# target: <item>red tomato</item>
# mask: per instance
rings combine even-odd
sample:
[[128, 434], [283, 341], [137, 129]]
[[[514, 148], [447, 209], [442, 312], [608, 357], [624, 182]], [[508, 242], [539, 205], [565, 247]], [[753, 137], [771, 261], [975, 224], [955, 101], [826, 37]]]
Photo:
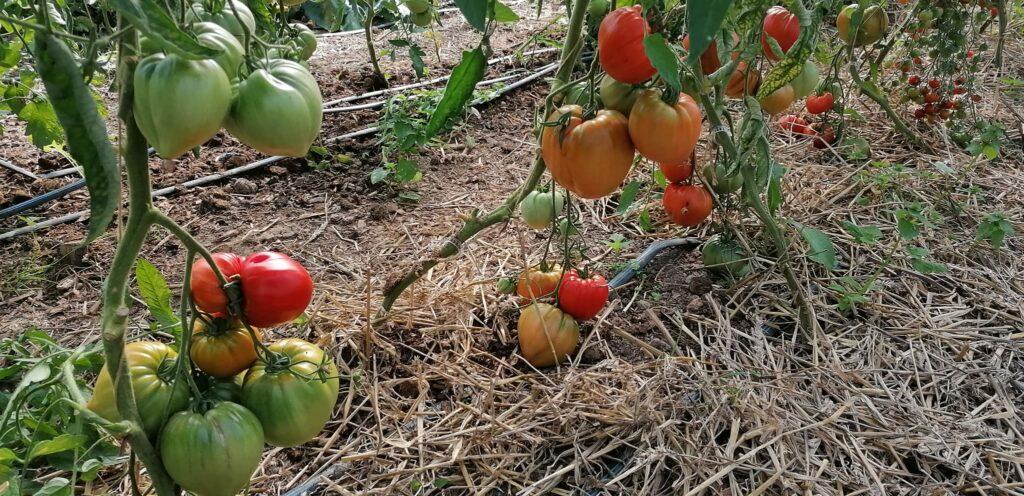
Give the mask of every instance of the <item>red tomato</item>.
[[801, 137], [807, 137], [813, 135], [814, 131], [810, 129], [809, 125], [805, 120], [798, 116], [793, 114], [789, 114], [779, 118], [777, 122], [780, 128], [785, 131]]
[[834, 106], [834, 98], [832, 94], [826, 91], [818, 95], [809, 96], [806, 100], [806, 108], [809, 113], [815, 115], [821, 114], [826, 112]]
[[672, 183], [680, 183], [690, 178], [693, 172], [693, 164], [688, 160], [680, 164], [674, 165], [666, 163], [659, 163], [659, 167], [666, 179]]
[[649, 25], [642, 15], [642, 6], [622, 7], [608, 14], [601, 23], [598, 34], [599, 63], [609, 76], [623, 83], [638, 84], [649, 79], [657, 72], [647, 57], [642, 39], [651, 31]]
[[833, 129], [830, 125], [824, 124], [813, 130], [817, 133], [813, 142], [813, 146], [818, 149], [824, 149], [836, 141], [836, 136]]
[[259, 327], [270, 327], [292, 321], [303, 313], [312, 299], [313, 283], [306, 269], [300, 264], [284, 254], [273, 252], [260, 252], [246, 256], [240, 273], [244, 298], [244, 315], [249, 324]]
[[[214, 271], [205, 258], [200, 258], [193, 264], [190, 285], [191, 296], [193, 301], [200, 310], [213, 314], [227, 314], [228, 297], [221, 287], [220, 283]], [[229, 281], [240, 273], [243, 261], [242, 257], [232, 253], [213, 253], [212, 257], [222, 273]]]
[[908, 83], [912, 86], [917, 86], [920, 84], [921, 80], [919, 76], [917, 75], [911, 75], [908, 80]]
[[663, 198], [663, 205], [670, 219], [677, 224], [688, 227], [697, 226], [709, 216], [713, 206], [713, 200], [710, 194], [702, 185], [670, 184], [665, 190]]
[[[721, 67], [721, 63], [719, 59], [717, 47], [717, 42], [713, 40], [708, 48], [700, 56], [700, 63], [703, 74], [708, 75], [712, 74]], [[690, 47], [690, 40], [689, 35], [685, 35], [682, 41], [682, 45], [685, 50], [689, 51]]]
[[775, 55], [771, 46], [767, 41], [767, 36], [774, 38], [784, 53], [791, 48], [798, 38], [800, 33], [800, 27], [798, 18], [784, 7], [779, 6], [775, 6], [769, 9], [763, 23], [762, 46], [767, 59], [775, 61], [780, 59]]
[[581, 278], [575, 269], [569, 271], [563, 276], [558, 293], [558, 302], [560, 309], [579, 320], [588, 320], [594, 318], [606, 304], [609, 294], [609, 287], [604, 277], [596, 274], [588, 279]]

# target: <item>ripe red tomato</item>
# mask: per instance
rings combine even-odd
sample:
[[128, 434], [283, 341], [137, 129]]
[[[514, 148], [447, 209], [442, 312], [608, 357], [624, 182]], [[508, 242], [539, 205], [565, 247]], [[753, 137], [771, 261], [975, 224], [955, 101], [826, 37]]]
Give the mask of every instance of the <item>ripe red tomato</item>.
[[[710, 45], [700, 56], [700, 62], [702, 73], [706, 75], [710, 75], [716, 71], [721, 67], [717, 47], [717, 42], [713, 40]], [[688, 51], [690, 50], [690, 40], [689, 35], [685, 35], [682, 41], [683, 48]]]
[[832, 94], [826, 91], [818, 95], [812, 95], [807, 98], [805, 103], [806, 109], [810, 114], [815, 115], [821, 114], [826, 112], [834, 106], [834, 98]]
[[312, 299], [313, 283], [306, 269], [300, 264], [284, 254], [273, 252], [258, 252], [245, 257], [240, 274], [244, 299], [244, 316], [251, 325], [265, 328], [292, 321], [303, 313]]
[[599, 63], [609, 76], [623, 83], [638, 84], [649, 79], [657, 72], [647, 57], [643, 43], [644, 37], [650, 33], [650, 27], [642, 14], [642, 6], [637, 5], [617, 9], [606, 16], [601, 23], [598, 34]]
[[836, 141], [837, 138], [833, 129], [829, 124], [822, 124], [813, 130], [817, 133], [813, 142], [813, 146], [818, 149], [824, 149]]
[[911, 75], [908, 79], [908, 83], [912, 86], [917, 86], [920, 84], [921, 80], [919, 76], [917, 75]]
[[666, 179], [672, 183], [680, 183], [690, 178], [693, 172], [693, 164], [688, 160], [680, 164], [676, 165], [665, 163], [659, 163], [659, 167]]
[[558, 302], [560, 309], [579, 320], [588, 320], [594, 318], [606, 304], [609, 294], [609, 287], [604, 277], [596, 274], [587, 279], [581, 278], [577, 271], [574, 269], [569, 271], [563, 276], [558, 293]]
[[[190, 285], [191, 296], [193, 301], [200, 310], [213, 314], [227, 314], [228, 297], [221, 287], [220, 283], [214, 271], [203, 257], [193, 263]], [[229, 281], [240, 273], [243, 261], [242, 257], [232, 253], [213, 253], [212, 257], [222, 273]]]
[[768, 36], [772, 37], [778, 44], [784, 53], [790, 49], [799, 37], [800, 31], [799, 19], [793, 14], [785, 8], [781, 6], [774, 6], [768, 10], [767, 14], [763, 22], [762, 44], [765, 55], [770, 60], [775, 61], [779, 60], [767, 40]]
[[941, 82], [936, 79], [932, 79], [928, 81], [928, 85], [930, 88], [935, 89], [939, 88]]
[[801, 137], [807, 137], [812, 136], [814, 132], [805, 120], [798, 116], [793, 114], [789, 114], [779, 118], [777, 122], [780, 128], [785, 131]]
[[923, 119], [926, 115], [926, 111], [922, 108], [916, 108], [914, 112], [914, 117], [917, 119]]
[[710, 215], [713, 205], [713, 200], [710, 194], [702, 185], [671, 184], [666, 187], [663, 199], [663, 205], [670, 219], [677, 224], [688, 227], [692, 227], [701, 223]]

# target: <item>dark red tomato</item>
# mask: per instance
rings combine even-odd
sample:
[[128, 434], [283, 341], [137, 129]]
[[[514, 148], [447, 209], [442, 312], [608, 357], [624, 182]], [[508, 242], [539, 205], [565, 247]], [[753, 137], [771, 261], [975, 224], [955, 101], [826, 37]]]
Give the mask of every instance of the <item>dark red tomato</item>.
[[313, 283], [306, 269], [300, 264], [284, 254], [273, 252], [260, 252], [246, 256], [240, 273], [244, 298], [244, 315], [249, 324], [258, 327], [270, 327], [292, 321], [303, 313], [312, 299]]
[[609, 294], [609, 287], [604, 277], [596, 274], [587, 279], [581, 278], [575, 269], [569, 271], [563, 276], [558, 293], [558, 301], [560, 309], [579, 320], [588, 320], [594, 318], [606, 304]]
[[659, 167], [666, 179], [671, 183], [680, 183], [690, 178], [693, 172], [693, 164], [688, 160], [681, 164], [675, 165], [664, 163], [659, 163]]
[[921, 119], [925, 118], [926, 114], [925, 110], [923, 108], [919, 108], [914, 111], [914, 117], [917, 119]]
[[701, 223], [710, 215], [713, 205], [713, 200], [710, 194], [703, 186], [671, 184], [666, 187], [663, 199], [663, 205], [669, 218], [675, 223], [683, 226], [692, 227]]
[[928, 86], [933, 89], [938, 89], [941, 83], [936, 79], [932, 79], [928, 82]]
[[768, 36], [772, 37], [778, 44], [784, 53], [790, 49], [799, 37], [800, 31], [799, 19], [793, 14], [785, 8], [781, 6], [775, 6], [769, 9], [763, 22], [762, 46], [765, 54], [768, 59], [774, 61], [779, 60], [767, 40]]
[[[213, 314], [227, 314], [228, 298], [213, 270], [204, 258], [201, 258], [193, 264], [190, 285], [191, 297], [198, 308], [205, 312]], [[229, 281], [241, 272], [243, 258], [233, 253], [213, 253], [212, 257], [222, 273]]]
[[814, 131], [817, 133], [813, 142], [813, 146], [818, 149], [823, 149], [827, 148], [836, 141], [836, 136], [832, 127], [827, 124], [822, 124]]
[[919, 76], [917, 75], [913, 75], [909, 77], [908, 82], [911, 86], [917, 86], [920, 84], [921, 80]]
[[833, 107], [834, 103], [834, 98], [832, 94], [826, 91], [818, 95], [811, 95], [806, 100], [806, 108], [808, 112], [813, 115], [823, 114]]
[[598, 34], [599, 60], [602, 67], [609, 76], [622, 83], [639, 84], [651, 78], [657, 72], [647, 57], [642, 39], [651, 31], [649, 25], [642, 15], [642, 7], [638, 5], [617, 9], [606, 16], [600, 26]]
[[805, 137], [814, 134], [805, 120], [798, 116], [793, 114], [789, 114], [779, 118], [777, 122], [780, 128], [785, 131], [801, 137]]

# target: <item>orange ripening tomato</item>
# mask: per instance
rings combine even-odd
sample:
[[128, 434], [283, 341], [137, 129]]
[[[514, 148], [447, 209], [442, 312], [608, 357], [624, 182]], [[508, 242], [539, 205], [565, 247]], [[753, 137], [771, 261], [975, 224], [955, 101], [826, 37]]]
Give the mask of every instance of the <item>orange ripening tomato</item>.
[[[216, 378], [232, 377], [249, 368], [257, 359], [255, 343], [239, 319], [211, 318], [206, 322], [203, 317], [195, 320], [189, 355], [194, 363], [199, 369]], [[260, 329], [254, 328], [257, 338], [261, 337]]]
[[637, 151], [646, 158], [659, 163], [680, 164], [688, 159], [696, 146], [701, 130], [701, 111], [693, 98], [684, 93], [680, 94], [675, 105], [669, 105], [662, 100], [659, 90], [647, 89], [640, 94], [631, 111], [629, 119], [629, 134]]
[[650, 26], [644, 18], [641, 5], [618, 8], [606, 16], [600, 24], [598, 35], [598, 45], [599, 61], [606, 74], [623, 83], [638, 84], [648, 80], [657, 72], [647, 57], [643, 42], [644, 37], [650, 33]]
[[753, 95], [757, 90], [760, 84], [761, 76], [759, 71], [752, 68], [748, 68], [744, 61], [738, 62], [735, 70], [730, 76], [725, 89], [725, 93], [727, 97], [737, 99], [742, 98], [746, 95]]
[[710, 215], [713, 205], [713, 200], [710, 194], [702, 185], [672, 184], [665, 188], [663, 199], [663, 205], [670, 219], [677, 224], [688, 227], [693, 227], [701, 223]]
[[760, 99], [760, 103], [763, 109], [772, 116], [776, 115], [784, 111], [790, 107], [794, 101], [795, 97], [795, 93], [793, 87], [788, 84], [778, 89], [766, 96]]
[[[708, 48], [700, 56], [700, 63], [702, 72], [706, 75], [710, 75], [716, 71], [721, 67], [717, 47], [717, 42], [713, 40]], [[690, 39], [689, 35], [685, 35], [682, 41], [683, 48], [688, 51], [690, 50]]]
[[676, 165], [663, 163], [659, 163], [659, 167], [666, 179], [671, 183], [680, 183], [692, 177], [693, 167], [692, 161], [688, 160], [684, 162]]
[[538, 299], [553, 294], [558, 287], [562, 276], [562, 268], [558, 265], [549, 266], [547, 270], [543, 270], [539, 264], [523, 271], [518, 280], [516, 290], [517, 294], [521, 297], [530, 300]]
[[798, 38], [800, 33], [799, 19], [793, 14], [785, 8], [780, 6], [774, 6], [768, 10], [763, 22], [762, 46], [766, 57], [770, 60], [775, 61], [779, 60], [766, 38], [770, 36], [777, 42], [783, 53], [786, 53], [791, 48]]
[[[200, 310], [213, 314], [226, 314], [228, 305], [228, 296], [223, 290], [215, 272], [204, 258], [199, 258], [193, 265], [190, 286], [192, 300]], [[242, 271], [243, 258], [233, 253], [213, 253], [212, 258], [226, 279], [230, 281]]]
[[577, 105], [566, 105], [553, 112], [548, 120], [553, 122], [565, 115], [570, 115], [566, 126], [545, 127], [541, 138], [541, 152], [543, 160], [557, 183], [582, 198], [595, 199], [608, 195], [619, 186], [630, 170], [634, 155], [634, 148], [630, 138], [628, 121], [621, 113], [611, 110], [599, 110], [594, 118], [584, 121], [582, 117], [583, 109]]
[[520, 315], [517, 327], [521, 353], [528, 362], [536, 367], [547, 367], [552, 366], [562, 361], [572, 353], [578, 345], [580, 336], [579, 327], [574, 319], [552, 305], [544, 303], [534, 303], [522, 309]]

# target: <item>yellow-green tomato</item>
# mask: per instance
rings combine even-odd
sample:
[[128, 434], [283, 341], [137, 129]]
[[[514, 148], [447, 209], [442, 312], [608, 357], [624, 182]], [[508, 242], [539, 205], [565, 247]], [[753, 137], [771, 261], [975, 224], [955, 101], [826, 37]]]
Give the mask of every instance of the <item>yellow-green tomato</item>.
[[599, 86], [599, 92], [604, 108], [617, 111], [626, 116], [628, 116], [640, 93], [639, 89], [629, 84], [620, 82], [605, 74], [601, 80]]
[[549, 226], [552, 222], [562, 211], [564, 207], [564, 197], [560, 192], [554, 191], [546, 192], [532, 191], [525, 197], [520, 206], [521, 214], [524, 221], [531, 227], [535, 229], [543, 229]]
[[414, 24], [419, 27], [429, 27], [433, 19], [433, 11], [428, 10], [426, 11], [417, 13], [413, 13], [409, 16]]
[[840, 38], [846, 43], [856, 47], [874, 43], [881, 39], [888, 29], [888, 18], [886, 12], [876, 5], [867, 6], [862, 12], [859, 26], [852, 26], [853, 15], [860, 10], [859, 4], [850, 4], [842, 9], [837, 18], [837, 28]]
[[134, 77], [134, 116], [141, 132], [162, 158], [172, 159], [204, 143], [217, 133], [230, 108], [232, 91], [230, 82], [222, 67], [212, 60], [188, 60], [176, 55], [153, 54], [139, 62]]
[[274, 59], [266, 63], [264, 67], [254, 71], [238, 85], [237, 95], [224, 125], [240, 141], [263, 153], [270, 155], [304, 157], [319, 132], [322, 123], [323, 105], [321, 93], [315, 80], [306, 68], [296, 62], [282, 59]]
[[800, 74], [794, 79], [790, 83], [794, 90], [794, 95], [795, 99], [800, 99], [804, 98], [812, 92], [818, 85], [820, 78], [819, 68], [812, 62], [807, 60]]
[[430, 0], [403, 0], [403, 2], [409, 9], [413, 14], [418, 14], [429, 11], [433, 5]]

